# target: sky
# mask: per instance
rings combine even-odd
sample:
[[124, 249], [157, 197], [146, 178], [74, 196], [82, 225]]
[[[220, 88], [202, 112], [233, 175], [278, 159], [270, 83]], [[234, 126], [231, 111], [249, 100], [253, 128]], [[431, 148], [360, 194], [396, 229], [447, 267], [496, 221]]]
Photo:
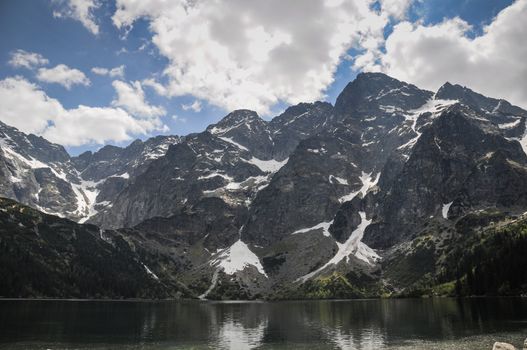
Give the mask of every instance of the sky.
[[2, 0], [0, 6], [0, 120], [27, 133], [33, 133], [64, 146], [74, 155], [110, 144], [125, 146], [137, 138], [143, 139], [160, 134], [184, 135], [201, 131], [233, 110], [244, 108], [255, 110], [265, 119], [271, 119], [292, 104], [322, 100], [333, 103], [342, 89], [361, 72], [378, 71], [433, 91], [447, 81], [467, 86], [486, 95], [505, 99], [524, 108], [527, 104], [527, 0], [169, 0]]

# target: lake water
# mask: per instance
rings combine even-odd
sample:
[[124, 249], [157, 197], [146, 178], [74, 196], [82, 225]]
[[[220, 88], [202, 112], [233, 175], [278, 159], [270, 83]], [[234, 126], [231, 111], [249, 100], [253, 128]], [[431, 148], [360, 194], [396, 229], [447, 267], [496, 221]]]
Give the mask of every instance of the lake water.
[[0, 300], [0, 349], [457, 349], [491, 349], [495, 340], [509, 341], [519, 347], [527, 336], [527, 298], [478, 298], [474, 299], [416, 299], [394, 300], [326, 301], [268, 302], [237, 302], [162, 301], [158, 302]]

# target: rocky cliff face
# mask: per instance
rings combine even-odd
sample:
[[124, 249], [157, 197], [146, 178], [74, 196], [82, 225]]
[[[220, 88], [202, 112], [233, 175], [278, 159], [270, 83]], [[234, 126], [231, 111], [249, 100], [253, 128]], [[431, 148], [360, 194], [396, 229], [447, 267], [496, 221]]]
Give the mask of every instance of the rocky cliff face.
[[422, 133], [412, 149], [408, 159], [397, 176], [385, 190], [378, 194], [375, 200], [379, 205], [376, 209], [376, 223], [366, 236], [366, 241], [376, 247], [386, 248], [410, 238], [415, 227], [424, 224], [431, 218], [445, 216], [442, 209], [448, 205], [450, 217], [463, 215], [468, 212], [489, 207], [496, 208], [525, 208], [525, 192], [523, 185], [526, 173], [526, 156], [518, 142], [507, 140], [498, 127], [486, 119], [484, 115], [461, 105], [456, 104], [442, 112]]
[[182, 137], [161, 136], [144, 141], [136, 141], [126, 148], [107, 146], [95, 153], [88, 152], [72, 159], [62, 147], [2, 125], [1, 194], [39, 209], [111, 229], [124, 228], [117, 232], [141, 251], [160, 256], [173, 264], [172, 274], [196, 295], [233, 298], [302, 296], [292, 290], [309, 295], [335, 295], [323, 288], [337, 288], [340, 296], [368, 296], [408, 289], [427, 276], [439, 275], [442, 255], [450, 246], [471, 216], [498, 210], [502, 221], [527, 211], [526, 111], [505, 101], [489, 98], [463, 87], [447, 83], [434, 93], [378, 73], [361, 74], [342, 91], [334, 107], [326, 102], [304, 103], [293, 106], [268, 122], [249, 110], [236, 110], [203, 132]]
[[110, 205], [118, 193], [132, 180], [146, 169], [151, 161], [164, 155], [171, 144], [179, 143], [180, 138], [172, 136], [159, 136], [143, 142], [138, 140], [125, 148], [106, 146], [94, 153], [86, 152], [77, 157], [70, 157], [62, 146], [51, 143], [40, 137], [25, 134], [0, 122], [0, 189], [3, 196], [32, 206], [44, 212], [84, 222], [101, 210]]

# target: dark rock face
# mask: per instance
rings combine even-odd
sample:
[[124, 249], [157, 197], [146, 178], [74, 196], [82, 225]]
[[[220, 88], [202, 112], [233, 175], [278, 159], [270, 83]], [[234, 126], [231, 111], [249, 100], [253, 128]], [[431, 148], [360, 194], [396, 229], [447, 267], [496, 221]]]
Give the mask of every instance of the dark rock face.
[[148, 218], [156, 216], [169, 216], [185, 206], [195, 204], [205, 197], [216, 197], [221, 198], [227, 203], [233, 206], [243, 205], [256, 189], [265, 182], [267, 173], [251, 162], [252, 157], [249, 151], [206, 132], [187, 137], [185, 141], [170, 148], [165, 156], [153, 162], [144, 173], [136, 177], [134, 182], [128, 185], [115, 199], [111, 208], [106, 212], [94, 217], [93, 221], [109, 227], [133, 226]]
[[34, 170], [34, 175], [35, 179], [41, 188], [38, 193], [39, 197], [39, 205], [45, 208], [49, 208], [52, 212], [60, 212], [63, 210], [70, 212], [74, 212], [76, 208], [75, 201], [76, 203], [76, 196], [72, 189], [70, 184], [65, 180], [58, 177], [52, 172], [50, 168], [38, 168]]
[[260, 189], [265, 187], [280, 167], [287, 162], [289, 156], [300, 142], [323, 129], [326, 122], [331, 118], [332, 106], [327, 103], [318, 102], [313, 104], [302, 104], [290, 108], [284, 113], [269, 123], [260, 118], [254, 111], [238, 110], [229, 114], [216, 124], [209, 126], [205, 132], [187, 136], [177, 145], [169, 150], [165, 156], [152, 164], [115, 198], [112, 207], [92, 218], [92, 222], [108, 227], [132, 226], [150, 217], [170, 215], [186, 204], [193, 205], [204, 197], [218, 197], [231, 206], [247, 207]]
[[[468, 226], [490, 224], [491, 220], [467, 220], [469, 216], [494, 210], [504, 213], [499, 220], [527, 211], [527, 164], [526, 111], [505, 101], [486, 97], [467, 88], [446, 83], [435, 94], [379, 73], [362, 73], [342, 91], [334, 107], [327, 102], [299, 103], [268, 122], [250, 110], [235, 110], [203, 132], [180, 137], [160, 136], [143, 141], [137, 140], [125, 148], [106, 146], [94, 153], [88, 152], [72, 158], [59, 146], [0, 124], [0, 194], [45, 211], [102, 227], [128, 243], [133, 251], [144, 259], [155, 256], [162, 262], [158, 267], [189, 288], [189, 293], [199, 295], [208, 290], [212, 280], [221, 281], [208, 292], [210, 297], [292, 297], [291, 286], [310, 281], [298, 290], [313, 295], [330, 295], [324, 283], [337, 284], [339, 291], [335, 295], [369, 295], [407, 288], [435, 272], [442, 249], [447, 250], [456, 233], [463, 234]], [[457, 222], [474, 223], [459, 230]], [[412, 268], [421, 259], [421, 267]]]
[[358, 147], [327, 135], [321, 135], [301, 142], [289, 159], [286, 165], [274, 176], [269, 185], [257, 195], [250, 208], [248, 220], [243, 229], [242, 237], [253, 243], [265, 246], [292, 233], [297, 230], [312, 227], [324, 222], [330, 222], [341, 204], [339, 199], [351, 192], [358, 170], [354, 156]]
[[[498, 128], [484, 119], [482, 115], [460, 105], [455, 105], [441, 114], [421, 135], [404, 167], [383, 198], [379, 199], [380, 205], [377, 220], [384, 223], [378, 232], [372, 231], [365, 237], [365, 241], [375, 247], [386, 248], [398, 242], [409, 239], [412, 229], [418, 222], [439, 214], [442, 205], [454, 201], [454, 208], [465, 203], [467, 211], [484, 204], [496, 206], [508, 196], [517, 199], [526, 195], [525, 191], [517, 192], [517, 188], [504, 186], [501, 180], [518, 186], [517, 174], [511, 168], [515, 163], [519, 172], [526, 164], [527, 157], [517, 142], [509, 141], [501, 136]], [[475, 187], [485, 181], [490, 182], [479, 190]], [[498, 173], [508, 178], [499, 180], [493, 176]], [[497, 194], [496, 186], [506, 192]]]
[[273, 140], [267, 122], [260, 118], [254, 111], [246, 110], [238, 110], [229, 114], [216, 124], [209, 126], [206, 130], [213, 135], [220, 138], [233, 141], [249, 151], [256, 157], [265, 160], [270, 158], [272, 154], [273, 144]]
[[525, 132], [525, 119], [526, 115], [524, 110], [505, 101], [487, 97], [471, 90], [469, 88], [458, 85], [453, 85], [447, 82], [437, 91], [436, 98], [450, 100], [457, 100], [461, 103], [473, 109], [485, 114], [487, 118], [501, 129], [503, 135], [510, 138], [521, 138]]
[[143, 232], [152, 233], [169, 237], [185, 243], [190, 246], [195, 244], [202, 239], [203, 246], [211, 251], [226, 248], [233, 244], [239, 237], [239, 228], [245, 216], [244, 210], [230, 207], [218, 198], [210, 197], [212, 198], [205, 198], [191, 207], [187, 206], [182, 208], [179, 212], [167, 218], [159, 217], [148, 219], [135, 226], [134, 229]]
[[269, 126], [274, 144], [273, 152], [276, 159], [282, 160], [287, 158], [295, 149], [301, 141], [322, 131], [330, 125], [333, 117], [333, 106], [326, 102], [317, 102], [313, 103], [303, 103], [290, 107], [283, 113], [270, 121]]
[[343, 243], [350, 237], [352, 233], [352, 229], [358, 227], [361, 221], [360, 215], [358, 214], [359, 208], [360, 200], [361, 199], [357, 198], [353, 200], [343, 203], [338, 210], [335, 215], [333, 223], [330, 229], [330, 232], [337, 242]]
[[108, 177], [126, 174], [133, 176], [142, 172], [148, 165], [152, 161], [164, 155], [168, 149], [170, 145], [180, 143], [180, 138], [176, 136], [156, 136], [145, 141], [137, 140], [133, 142], [125, 148], [108, 145], [103, 147], [95, 153], [89, 151], [82, 154], [77, 157], [73, 157], [72, 161], [76, 169], [81, 172], [83, 180], [99, 181]]

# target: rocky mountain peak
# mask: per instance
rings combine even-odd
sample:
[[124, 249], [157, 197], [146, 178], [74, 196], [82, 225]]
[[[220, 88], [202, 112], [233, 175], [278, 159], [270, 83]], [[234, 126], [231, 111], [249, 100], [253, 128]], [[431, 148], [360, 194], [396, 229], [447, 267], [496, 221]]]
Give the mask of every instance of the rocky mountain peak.
[[267, 123], [254, 111], [245, 109], [240, 109], [232, 112], [223, 118], [217, 123], [209, 126], [207, 129], [211, 134], [221, 136], [226, 134], [233, 129], [244, 128], [248, 129], [250, 131], [252, 126], [262, 126]]
[[317, 101], [313, 103], [302, 103], [289, 107], [281, 114], [270, 121], [269, 125], [274, 142], [274, 156], [278, 159], [286, 159], [294, 150], [300, 141], [316, 134], [328, 126], [333, 119], [334, 115], [333, 107], [330, 103]]
[[500, 102], [501, 100], [487, 97], [464, 86], [447, 82], [439, 88], [435, 96], [436, 99], [457, 100], [462, 103], [473, 108], [483, 110], [490, 113], [499, 108]]
[[325, 114], [329, 114], [332, 112], [333, 106], [327, 102], [316, 101], [312, 103], [300, 103], [296, 105], [288, 107], [283, 113], [277, 116], [270, 121], [271, 128], [276, 132], [277, 132], [285, 128], [298, 127], [302, 127], [309, 123], [315, 122], [317, 121], [313, 121], [313, 117], [323, 113], [316, 113], [322, 111], [329, 112]]
[[368, 115], [379, 111], [389, 114], [400, 111], [415, 109], [425, 104], [428, 99], [434, 94], [429, 91], [419, 89], [414, 85], [392, 78], [382, 73], [360, 73], [356, 79], [348, 84], [336, 100], [335, 109], [338, 114], [345, 117], [350, 115], [361, 116]]
[[120, 155], [123, 149], [120, 147], [112, 145], [106, 145], [100, 149], [96, 152], [94, 154], [94, 158], [98, 161], [105, 160], [114, 159]]
[[230, 113], [217, 123], [209, 126], [206, 131], [226, 142], [230, 143], [243, 150], [249, 150], [257, 157], [263, 159], [268, 159], [272, 157], [273, 142], [267, 122], [260, 118], [256, 112], [249, 110], [242, 109], [236, 110]]
[[449, 82], [447, 82], [439, 88], [435, 96], [438, 99], [453, 100], [457, 100], [467, 105], [474, 107], [482, 107], [482, 105], [487, 105], [490, 99], [465, 87], [458, 84], [452, 84]]
[[27, 158], [34, 158], [48, 162], [66, 162], [70, 159], [69, 155], [62, 145], [52, 143], [41, 137], [31, 134], [26, 134], [13, 127], [9, 126], [4, 123], [0, 122], [0, 141], [7, 147], [11, 147], [18, 153]]

